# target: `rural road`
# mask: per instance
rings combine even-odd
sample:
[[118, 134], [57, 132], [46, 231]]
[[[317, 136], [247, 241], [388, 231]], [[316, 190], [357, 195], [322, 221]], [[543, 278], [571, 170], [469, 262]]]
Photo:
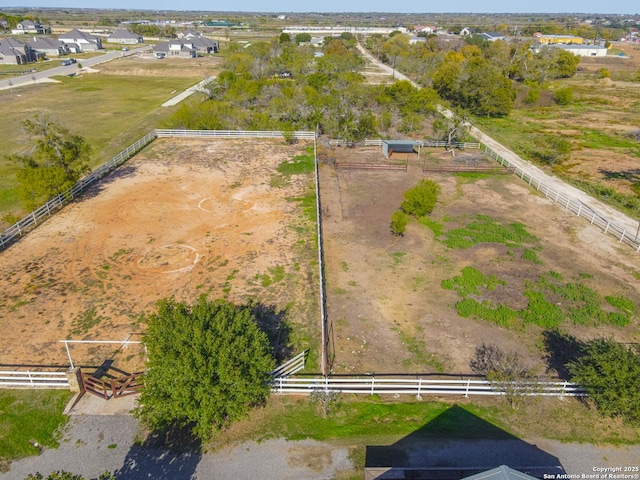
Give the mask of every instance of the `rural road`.
[[[471, 134], [482, 143], [516, 166], [530, 175], [537, 178], [551, 188], [582, 203], [620, 227], [630, 232], [636, 232], [640, 225], [639, 219], [634, 219], [610, 206], [594, 198], [577, 188], [570, 185], [554, 176], [549, 174], [525, 160], [477, 128], [469, 124]], [[367, 51], [362, 45], [358, 44], [358, 49], [366, 59], [391, 75], [394, 75], [396, 79], [408, 81], [418, 88], [422, 88], [404, 75], [381, 62]], [[451, 111], [443, 107], [439, 107], [440, 112], [444, 115], [449, 117], [453, 115]]]
[[[60, 66], [41, 71], [7, 79], [0, 80], [0, 90], [15, 88], [39, 82], [46, 81], [52, 76], [57, 76], [72, 75], [78, 71], [78, 63], [65, 66]], [[95, 57], [79, 59], [79, 63], [84, 67], [91, 67], [114, 59], [139, 53], [149, 50], [150, 47], [142, 47], [133, 49], [127, 52], [119, 51], [111, 51]]]

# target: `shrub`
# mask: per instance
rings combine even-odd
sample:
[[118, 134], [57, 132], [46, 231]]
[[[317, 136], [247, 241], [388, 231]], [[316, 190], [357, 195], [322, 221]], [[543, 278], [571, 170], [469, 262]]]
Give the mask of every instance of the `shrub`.
[[391, 221], [391, 230], [394, 235], [400, 236], [404, 235], [409, 218], [407, 214], [402, 211], [398, 210], [392, 214]]
[[566, 105], [570, 104], [573, 100], [573, 90], [568, 87], [562, 88], [557, 89], [554, 93], [554, 97], [557, 103], [561, 105]]
[[540, 90], [538, 89], [530, 89], [524, 98], [524, 102], [529, 105], [531, 105], [535, 104], [539, 101], [540, 97]]
[[435, 206], [440, 190], [440, 186], [434, 181], [426, 179], [421, 179], [416, 186], [408, 190], [404, 194], [404, 200], [401, 205], [402, 211], [417, 218], [430, 214]]

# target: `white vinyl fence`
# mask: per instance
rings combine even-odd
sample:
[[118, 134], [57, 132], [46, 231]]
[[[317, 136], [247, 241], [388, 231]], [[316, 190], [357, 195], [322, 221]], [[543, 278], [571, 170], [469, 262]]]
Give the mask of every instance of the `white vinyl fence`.
[[123, 163], [151, 142], [156, 138], [155, 132], [151, 132], [142, 138], [81, 179], [70, 189], [58, 195], [8, 228], [0, 234], [0, 249], [4, 249], [14, 241], [28, 231], [32, 229], [57, 210], [74, 199], [88, 187], [103, 177]]
[[0, 388], [64, 388], [69, 389], [70, 387], [66, 372], [25, 371], [0, 371]]
[[636, 236], [636, 232], [626, 229], [615, 224], [603, 215], [593, 210], [578, 200], [562, 193], [550, 187], [537, 178], [502, 157], [490, 148], [483, 146], [485, 153], [493, 158], [499, 163], [511, 171], [519, 178], [554, 202], [562, 206], [567, 210], [572, 212], [602, 229], [604, 233], [615, 237], [619, 242], [623, 242], [633, 248], [636, 252], [640, 252], [640, 242]]
[[224, 130], [168, 130], [156, 129], [155, 133], [157, 137], [174, 137], [197, 138], [226, 138], [231, 139], [236, 138], [240, 139], [247, 138], [280, 138], [284, 139], [288, 136], [295, 139], [301, 139], [314, 140], [317, 134], [312, 131], [294, 131], [290, 132], [276, 131], [246, 131]]
[[273, 382], [272, 393], [283, 394], [309, 395], [315, 392], [328, 392], [350, 394], [411, 394], [419, 397], [426, 394], [445, 395], [461, 395], [465, 397], [472, 395], [504, 395], [508, 392], [518, 392], [523, 395], [530, 396], [555, 396], [559, 397], [572, 396], [587, 396], [586, 391], [579, 385], [567, 382], [494, 383], [486, 380], [459, 379], [453, 380], [414, 378], [395, 378], [370, 376], [365, 378], [359, 377], [330, 377], [326, 378], [314, 377], [282, 377], [274, 378]]

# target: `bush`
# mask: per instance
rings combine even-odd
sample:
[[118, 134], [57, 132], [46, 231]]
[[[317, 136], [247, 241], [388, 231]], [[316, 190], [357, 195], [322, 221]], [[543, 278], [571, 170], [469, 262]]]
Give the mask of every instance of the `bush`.
[[402, 236], [404, 235], [409, 218], [403, 211], [397, 210], [392, 214], [390, 227], [393, 234], [398, 236]]
[[401, 205], [402, 211], [417, 218], [430, 214], [435, 206], [440, 190], [440, 186], [433, 180], [421, 179], [416, 186], [408, 190], [404, 194], [404, 200]]
[[610, 339], [596, 339], [586, 344], [580, 357], [567, 365], [573, 381], [582, 385], [599, 410], [604, 416], [613, 417], [620, 417], [625, 421], [632, 424], [640, 424], [640, 369], [640, 349], [636, 346], [629, 348]]
[[570, 104], [573, 100], [573, 90], [568, 87], [562, 88], [557, 89], [554, 93], [554, 97], [556, 102], [561, 105], [566, 105]]
[[596, 77], [599, 78], [609, 78], [612, 76], [611, 75], [608, 69], [604, 68], [601, 68], [596, 71]]
[[538, 89], [530, 89], [524, 98], [524, 102], [529, 105], [531, 105], [535, 104], [539, 101], [540, 97], [540, 90]]

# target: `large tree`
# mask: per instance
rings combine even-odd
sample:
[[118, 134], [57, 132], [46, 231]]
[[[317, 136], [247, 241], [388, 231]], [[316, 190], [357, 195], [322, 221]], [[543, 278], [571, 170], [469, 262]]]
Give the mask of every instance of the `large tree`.
[[203, 296], [193, 306], [170, 298], [158, 302], [157, 311], [149, 316], [145, 342], [149, 360], [137, 413], [144, 422], [155, 431], [171, 427], [189, 427], [195, 436], [204, 440], [209, 438], [213, 429], [218, 429], [244, 416], [250, 408], [263, 402], [270, 392], [269, 374], [275, 363], [266, 333], [260, 329], [249, 305], [237, 306], [224, 300], [209, 301]]
[[18, 190], [25, 208], [30, 210], [36, 208], [55, 196], [67, 191], [85, 174], [89, 172], [89, 161], [92, 150], [89, 144], [80, 136], [71, 133], [64, 127], [54, 121], [50, 116], [40, 113], [31, 120], [25, 120], [22, 124], [27, 134], [36, 141], [30, 154], [26, 155], [14, 155], [9, 159], [21, 165], [16, 175], [19, 186]]

